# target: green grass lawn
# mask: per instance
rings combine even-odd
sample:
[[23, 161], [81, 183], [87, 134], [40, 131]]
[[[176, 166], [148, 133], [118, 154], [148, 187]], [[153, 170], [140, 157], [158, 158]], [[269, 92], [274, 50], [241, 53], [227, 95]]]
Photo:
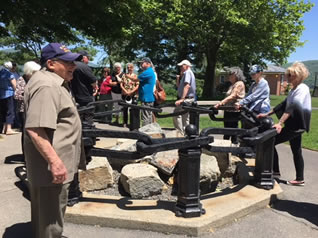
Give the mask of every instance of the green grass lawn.
[[[302, 146], [305, 148], [318, 151], [318, 110], [313, 110], [312, 114], [311, 123], [311, 128], [309, 133], [304, 133], [303, 137]], [[211, 119], [207, 116], [201, 116], [200, 119], [200, 129], [206, 128], [209, 127], [213, 127], [222, 128], [223, 126], [223, 122], [219, 122], [211, 121]], [[164, 128], [174, 128], [172, 120], [172, 118], [158, 118], [157, 121], [163, 129]], [[274, 118], [273, 116], [275, 122], [279, 121], [278, 120], [275, 115]]]
[[[277, 105], [283, 101], [284, 101], [287, 96], [283, 95], [279, 96], [272, 95], [270, 96], [271, 106], [273, 107]], [[312, 97], [312, 107], [317, 108], [318, 108], [318, 97]]]

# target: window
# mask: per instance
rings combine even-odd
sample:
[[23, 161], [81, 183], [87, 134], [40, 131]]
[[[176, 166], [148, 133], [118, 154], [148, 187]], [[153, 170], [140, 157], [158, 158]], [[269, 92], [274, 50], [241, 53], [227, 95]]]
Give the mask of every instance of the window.
[[225, 77], [226, 76], [222, 75], [220, 77], [220, 83], [224, 83], [225, 81]]

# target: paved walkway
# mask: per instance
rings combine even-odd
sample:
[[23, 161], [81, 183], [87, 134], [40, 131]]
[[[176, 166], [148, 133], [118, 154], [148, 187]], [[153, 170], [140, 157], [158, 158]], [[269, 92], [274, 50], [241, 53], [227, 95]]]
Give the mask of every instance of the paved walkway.
[[[268, 207], [240, 219], [217, 230], [213, 230], [200, 237], [223, 238], [229, 237], [242, 238], [253, 238], [251, 237], [266, 238], [270, 237], [277, 238], [309, 238], [318, 237], [318, 191], [316, 182], [318, 181], [318, 153], [304, 149], [306, 186], [302, 187], [293, 187], [280, 183], [281, 187], [284, 191], [284, 199], [278, 200], [272, 208]], [[0, 172], [1, 176], [0, 183], [0, 233], [5, 238], [32, 238], [27, 235], [30, 231], [30, 205], [22, 185], [19, 180], [15, 175], [15, 169], [22, 165], [19, 161], [21, 152], [20, 141], [20, 134], [0, 137]], [[180, 238], [185, 236], [135, 230], [131, 230], [80, 225], [65, 223], [65, 235], [71, 238], [82, 238], [90, 237], [99, 238], [108, 237], [117, 238], [121, 237], [130, 238], [149, 237], [153, 238], [168, 237]], [[293, 165], [291, 152], [288, 145], [279, 145], [278, 149], [280, 156], [282, 179], [293, 179], [295, 175], [295, 170]]]

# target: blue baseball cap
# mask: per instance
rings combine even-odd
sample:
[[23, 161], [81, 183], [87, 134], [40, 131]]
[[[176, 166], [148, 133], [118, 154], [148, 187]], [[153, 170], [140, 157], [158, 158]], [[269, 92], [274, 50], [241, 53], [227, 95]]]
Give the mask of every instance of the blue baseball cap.
[[148, 57], [144, 57], [144, 59], [143, 57], [141, 61], [138, 61], [141, 63], [146, 62], [152, 64], [152, 62], [150, 58]]
[[263, 72], [263, 68], [259, 65], [253, 65], [250, 67], [249, 74], [253, 75], [252, 74], [260, 73], [258, 72]]
[[57, 58], [66, 61], [79, 61], [84, 57], [80, 54], [76, 53], [72, 53], [66, 46], [59, 43], [50, 43], [43, 48], [41, 52], [41, 61], [40, 59], [42, 66], [48, 60], [53, 58]]

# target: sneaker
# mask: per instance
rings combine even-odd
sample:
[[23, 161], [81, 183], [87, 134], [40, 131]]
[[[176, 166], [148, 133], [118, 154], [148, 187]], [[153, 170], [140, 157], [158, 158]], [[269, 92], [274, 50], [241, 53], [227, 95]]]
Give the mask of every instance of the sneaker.
[[305, 184], [304, 180], [298, 181], [300, 180], [290, 180], [292, 181], [287, 181], [288, 186], [289, 185], [298, 186], [304, 186]]

